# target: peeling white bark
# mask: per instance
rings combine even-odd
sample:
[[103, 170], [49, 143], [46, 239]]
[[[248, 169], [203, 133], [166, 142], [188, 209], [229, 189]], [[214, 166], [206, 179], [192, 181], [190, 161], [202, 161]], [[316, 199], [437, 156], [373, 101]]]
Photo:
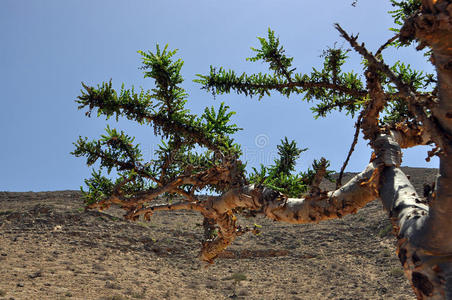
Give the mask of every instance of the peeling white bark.
[[[379, 192], [383, 205], [388, 212], [393, 224], [398, 230], [398, 254], [406, 275], [410, 280], [415, 293], [418, 299], [452, 299], [451, 285], [452, 281], [452, 254], [447, 246], [452, 242], [452, 237], [449, 233], [452, 228], [452, 219], [449, 211], [449, 219], [438, 219], [435, 204], [430, 207], [420, 198], [404, 173], [399, 169], [397, 164], [385, 164], [381, 177]], [[397, 135], [392, 135], [387, 137], [391, 144], [396, 144]], [[401, 150], [396, 147], [391, 150], [395, 154], [401, 156]]]
[[354, 213], [369, 202], [377, 198], [376, 191], [372, 185], [367, 183], [371, 178], [376, 169], [377, 164], [373, 162], [368, 165], [365, 171], [359, 174], [338, 190], [313, 196], [304, 198], [288, 198], [281, 194], [268, 188], [250, 185], [237, 189], [229, 191], [221, 197], [211, 200], [210, 207], [214, 209], [219, 215], [238, 207], [245, 208], [260, 212], [270, 219], [294, 224], [315, 223], [324, 220], [337, 218], [347, 214]]

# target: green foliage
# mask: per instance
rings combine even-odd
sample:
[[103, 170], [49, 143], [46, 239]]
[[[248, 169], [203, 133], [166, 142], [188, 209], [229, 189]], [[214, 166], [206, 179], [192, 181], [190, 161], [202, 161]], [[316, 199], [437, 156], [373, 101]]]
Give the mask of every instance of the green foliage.
[[120, 133], [115, 129], [111, 129], [108, 125], [106, 129], [106, 134], [101, 136], [99, 140], [88, 141], [87, 138], [79, 137], [78, 141], [73, 144], [77, 147], [71, 154], [75, 155], [76, 157], [85, 156], [87, 157], [87, 165], [90, 166], [100, 159], [102, 167], [106, 167], [109, 173], [114, 167], [118, 169], [118, 171], [129, 170], [133, 170], [138, 163], [142, 160], [142, 154], [138, 147], [133, 145], [134, 138], [127, 135], [121, 131]]
[[[325, 117], [332, 111], [343, 111], [353, 118], [368, 102], [369, 96], [361, 77], [355, 72], [344, 72], [343, 67], [347, 61], [349, 50], [334, 47], [326, 49], [321, 56], [323, 60], [322, 68], [313, 68], [309, 74], [295, 73], [292, 64], [293, 59], [285, 55], [285, 50], [273, 31], [269, 28], [267, 38], [258, 37], [260, 48], [251, 48], [257, 55], [246, 60], [254, 62], [261, 61], [269, 63], [270, 74], [259, 73], [255, 74], [238, 74], [234, 71], [221, 68], [210, 67], [210, 73], [206, 75], [198, 75], [196, 82], [202, 84], [202, 88], [213, 93], [214, 95], [234, 92], [252, 97], [257, 95], [260, 99], [265, 96], [270, 96], [272, 92], [277, 92], [284, 96], [300, 95], [303, 100], [310, 102], [316, 101], [312, 109], [315, 118]], [[379, 77], [384, 90], [388, 96], [387, 103], [380, 121], [384, 123], [393, 123], [412, 119], [404, 100], [397, 95], [398, 90], [382, 72]], [[432, 87], [436, 82], [435, 76], [414, 70], [411, 66], [397, 61], [391, 68], [403, 81], [411, 86], [420, 93]], [[416, 0], [391, 1], [398, 8], [391, 12], [397, 24], [400, 24], [410, 15], [416, 12], [420, 6], [420, 1]], [[366, 70], [369, 66], [365, 60], [363, 64]], [[379, 58], [383, 59], [380, 52]], [[388, 45], [394, 45], [394, 41]]]
[[238, 127], [234, 124], [229, 125], [230, 119], [236, 112], [228, 112], [229, 106], [225, 106], [222, 101], [217, 113], [212, 105], [210, 109], [206, 107], [202, 116], [202, 118], [206, 121], [204, 126], [206, 131], [210, 133], [222, 134], [226, 133], [227, 134], [232, 134], [243, 129]]
[[[277, 147], [279, 157], [275, 159], [274, 164], [268, 167], [261, 164], [260, 169], [253, 168], [253, 172], [249, 176], [249, 182], [269, 187], [282, 193], [290, 197], [300, 197], [307, 192], [309, 187], [312, 183], [315, 175], [320, 166], [319, 162], [315, 160], [312, 166], [312, 169], [309, 169], [305, 172], [300, 172], [297, 174], [293, 174], [296, 165], [296, 161], [300, 156], [301, 153], [307, 150], [307, 148], [302, 149], [297, 147], [296, 141], [289, 141], [286, 136]], [[332, 180], [330, 176], [332, 171], [327, 171], [325, 178]], [[327, 168], [329, 165], [328, 161]]]
[[250, 183], [253, 183], [265, 186], [280, 192], [290, 197], [299, 197], [307, 191], [308, 187], [302, 177], [298, 174], [290, 174], [276, 173], [274, 169], [274, 165], [269, 167], [261, 165], [259, 170], [253, 167], [253, 172], [248, 179]]
[[302, 99], [308, 101], [316, 100], [320, 102], [312, 109], [316, 117], [324, 117], [333, 110], [344, 110], [353, 116], [362, 106], [366, 93], [363, 89], [363, 84], [357, 74], [353, 72], [342, 72], [341, 68], [348, 58], [347, 51], [341, 49], [331, 48], [325, 51], [323, 55], [324, 61], [323, 67], [320, 71], [314, 68], [310, 74], [294, 73], [295, 68], [291, 68], [293, 58], [287, 57], [284, 50], [274, 32], [269, 28], [267, 39], [259, 37], [261, 48], [250, 48], [258, 54], [246, 60], [254, 62], [261, 60], [269, 64], [269, 68], [274, 74], [265, 74], [259, 73], [250, 75], [243, 73], [239, 75], [234, 71], [221, 68], [210, 67], [210, 73], [206, 75], [197, 74], [198, 78], [194, 81], [201, 84], [202, 88], [213, 93], [214, 95], [234, 92], [252, 97], [257, 95], [260, 99], [266, 95], [270, 95], [273, 90], [288, 98], [293, 94], [302, 95]]
[[114, 186], [112, 180], [104, 176], [102, 176], [100, 171], [97, 172], [93, 170], [91, 175], [92, 177], [88, 179], [85, 179], [85, 184], [88, 188], [89, 192], [85, 192], [81, 186], [81, 190], [84, 195], [84, 199], [86, 204], [91, 204], [103, 200], [107, 198], [112, 194]]
[[393, 100], [388, 102], [384, 109], [384, 114], [382, 118], [382, 122], [388, 124], [394, 124], [398, 122], [401, 122], [405, 120], [411, 120], [413, 115], [409, 112], [408, 107], [406, 102], [402, 100]]
[[123, 115], [129, 119], [136, 120], [141, 123], [144, 121], [148, 107], [152, 106], [151, 96], [149, 91], [140, 90], [140, 93], [136, 93], [133, 86], [130, 90], [125, 90], [122, 84], [119, 94], [112, 88], [112, 82], [111, 80], [107, 83], [104, 82], [96, 88], [87, 86], [83, 82], [82, 85], [86, 91], [81, 91], [82, 95], [75, 101], [80, 104], [78, 108], [81, 109], [85, 107], [89, 107], [89, 109], [86, 113], [87, 116], [91, 116], [92, 109], [97, 107], [97, 117], [102, 114], [107, 116], [107, 119], [114, 115], [115, 115], [117, 120], [120, 115]]
[[[422, 4], [421, 0], [407, 0], [401, 1], [391, 0], [391, 2], [392, 6], [396, 8], [395, 10], [389, 12], [393, 18], [395, 24], [402, 26], [404, 21], [409, 17], [419, 10]], [[397, 32], [399, 32], [401, 28], [390, 28], [390, 30]]]
[[[242, 151], [230, 136], [241, 129], [231, 122], [234, 112], [229, 111], [229, 107], [222, 103], [219, 108], [206, 108], [201, 116], [192, 115], [185, 107], [188, 95], [181, 86], [183, 79], [181, 75], [182, 59], [174, 59], [177, 50], [169, 51], [167, 45], [162, 49], [157, 45], [155, 53], [139, 51], [142, 57], [144, 77], [153, 79], [155, 86], [152, 90], [136, 92], [134, 88], [126, 90], [123, 83], [119, 93], [112, 86], [112, 81], [93, 87], [82, 84], [84, 88], [76, 101], [79, 105], [79, 109], [87, 108], [86, 116], [90, 116], [97, 109], [97, 116], [104, 115], [107, 119], [113, 116], [126, 118], [144, 125], [152, 126], [155, 134], [162, 136], [162, 144], [158, 146], [153, 158], [145, 164], [139, 146], [133, 144], [134, 138], [107, 126], [106, 132], [100, 139], [90, 141], [86, 138], [79, 137], [72, 154], [78, 157], [86, 156], [88, 166], [99, 163], [99, 171], [93, 171], [92, 177], [85, 181], [89, 191], [84, 192], [88, 204], [107, 198], [114, 192], [119, 192], [124, 196], [131, 196], [139, 191], [148, 192], [157, 190], [159, 186], [165, 185], [180, 176], [205, 171], [210, 168], [222, 166], [232, 159], [236, 161], [235, 179], [231, 178], [231, 182], [243, 176], [244, 166], [237, 160]], [[227, 186], [210, 186], [207, 182], [196, 186], [181, 186], [180, 189], [190, 193], [206, 187], [214, 190], [223, 189]], [[102, 169], [109, 174], [114, 168], [119, 176], [115, 181], [102, 175]]]
[[[162, 140], [149, 162], [144, 162], [139, 146], [133, 144], [134, 139], [121, 131], [107, 127], [106, 132], [99, 140], [90, 140], [80, 137], [74, 144], [76, 149], [71, 153], [78, 157], [86, 157], [88, 166], [98, 163], [98, 171], [93, 170], [92, 177], [85, 182], [89, 189], [85, 193], [86, 203], [94, 203], [116, 193], [129, 198], [140, 192], [158, 192], [160, 188], [184, 176], [196, 176], [214, 169], [228, 170], [230, 178], [220, 183], [203, 182], [178, 186], [179, 192], [191, 194], [205, 188], [219, 192], [239, 183], [244, 184], [244, 166], [238, 159], [241, 153], [240, 147], [231, 136], [242, 129], [232, 122], [234, 114], [223, 102], [218, 108], [206, 107], [202, 115], [194, 115], [185, 106], [189, 96], [182, 87], [183, 79], [181, 72], [184, 61], [176, 58], [177, 50], [169, 50], [167, 45], [162, 49], [157, 44], [155, 52], [140, 51], [144, 76], [153, 80], [155, 86], [149, 90], [126, 89], [123, 83], [117, 92], [113, 87], [112, 80], [93, 87], [82, 83], [83, 89], [77, 100], [79, 109], [87, 109], [86, 115], [90, 116], [94, 112], [107, 118], [114, 116], [117, 121], [120, 116], [153, 128], [155, 134], [161, 136]], [[369, 94], [363, 81], [357, 73], [343, 71], [350, 51], [335, 47], [326, 49], [321, 56], [323, 64], [307, 73], [295, 73], [292, 57], [287, 56], [284, 49], [274, 31], [268, 29], [267, 38], [258, 37], [259, 47], [250, 49], [256, 54], [246, 60], [253, 62], [261, 61], [269, 64], [269, 73], [246, 74], [211, 66], [209, 75], [199, 75], [195, 81], [215, 95], [234, 92], [248, 96], [261, 98], [276, 92], [288, 98], [295, 95], [306, 101], [315, 103], [311, 109], [315, 118], [325, 117], [332, 111], [343, 111], [352, 117], [366, 106], [369, 100]], [[260, 170], [254, 169], [249, 178], [250, 182], [265, 185], [293, 197], [297, 197], [306, 192], [321, 164], [318, 160], [305, 172], [294, 173], [296, 161], [305, 149], [298, 148], [295, 142], [285, 138], [277, 148], [279, 157], [271, 166], [260, 166]], [[382, 72], [378, 77], [387, 98], [387, 103], [380, 118], [381, 123], [394, 123], [404, 121], [415, 121], [405, 102], [398, 94], [398, 90]], [[410, 85], [416, 93], [425, 93], [437, 83], [434, 75], [416, 71], [407, 64], [396, 62], [391, 68], [403, 82]], [[396, 24], [402, 26], [404, 21], [421, 7], [420, 0], [390, 1], [396, 9], [390, 12]], [[400, 46], [400, 40], [387, 44], [378, 51], [377, 56], [383, 61], [381, 50], [388, 45]], [[118, 177], [114, 180], [102, 175], [105, 170], [109, 175], [113, 169]], [[365, 71], [369, 67], [364, 60]]]
[[[391, 68], [403, 82], [411, 86], [415, 91], [422, 92], [427, 88], [431, 88], [431, 85], [436, 84], [436, 79], [433, 74], [424, 74], [424, 72], [415, 70], [408, 64], [398, 61], [391, 67]], [[390, 99], [384, 109], [384, 113], [381, 121], [384, 123], [391, 124], [404, 121], [414, 121], [414, 116], [409, 112], [407, 104], [405, 100], [397, 97], [392, 98], [394, 99]], [[397, 87], [389, 81], [390, 80], [383, 75], [384, 85], [387, 92], [393, 94], [397, 94]]]
[[154, 127], [155, 134], [160, 134], [167, 138], [176, 135], [181, 137], [181, 144], [198, 144], [212, 150], [226, 152], [231, 151], [237, 154], [237, 147], [228, 135], [240, 130], [236, 125], [228, 125], [233, 114], [227, 112], [228, 106], [221, 105], [218, 119], [212, 119], [210, 114], [204, 114], [201, 118], [191, 114], [189, 110], [185, 108], [187, 94], [184, 89], [178, 86], [183, 81], [180, 71], [183, 63], [180, 59], [174, 62], [171, 59], [177, 51], [168, 51], [166, 46], [162, 52], [157, 44], [157, 50], [155, 54], [151, 52], [145, 53], [141, 51], [145, 76], [154, 79], [156, 87], [150, 91], [141, 90], [138, 94], [133, 87], [129, 90], [124, 89], [124, 84], [118, 94], [112, 87], [112, 83], [103, 83], [96, 88], [82, 84], [85, 89], [76, 102], [80, 104], [78, 109], [88, 108], [86, 115], [90, 117], [92, 110], [97, 109], [97, 116], [104, 115], [108, 118], [114, 115], [118, 117], [123, 116], [130, 120], [136, 121], [142, 124], [148, 124]]
[[184, 114], [189, 113], [184, 107], [187, 95], [184, 89], [177, 85], [183, 83], [183, 79], [180, 73], [184, 62], [180, 59], [173, 61], [172, 57], [177, 53], [177, 49], [169, 52], [167, 44], [161, 52], [159, 45], [157, 44], [155, 54], [151, 52], [138, 51], [142, 56], [143, 66], [140, 68], [147, 71], [144, 72], [144, 77], [154, 79], [156, 88], [152, 89], [152, 98], [158, 100], [157, 105], [158, 110], [169, 115], [177, 113]]
[[[391, 68], [399, 77], [403, 82], [411, 86], [414, 90], [419, 91], [422, 89], [427, 87], [430, 83], [434, 81], [431, 74], [427, 75], [424, 75], [423, 71], [413, 70], [410, 65], [399, 61], [397, 61]], [[396, 93], [396, 88], [393, 84], [388, 85], [390, 92]]]
[[261, 45], [260, 49], [251, 47], [251, 49], [257, 53], [255, 57], [246, 58], [249, 61], [255, 62], [261, 60], [269, 63], [269, 69], [274, 71], [274, 74], [278, 77], [283, 76], [290, 81], [291, 75], [295, 69], [289, 69], [292, 64], [293, 58], [287, 57], [284, 53], [285, 51], [279, 42], [279, 38], [275, 38], [275, 32], [268, 28], [268, 40], [259, 36], [258, 39]]
[[[303, 173], [303, 176], [307, 185], [311, 185], [318, 170], [320, 169], [321, 165], [321, 160], [318, 160], [314, 159], [314, 160], [311, 167], [307, 171]], [[330, 167], [330, 163], [328, 160], [326, 163], [326, 172], [324, 176], [324, 178], [332, 182], [334, 182], [332, 175], [335, 172], [327, 169]]]
[[309, 80], [315, 82], [324, 82], [329, 84], [333, 88], [327, 88], [321, 87], [308, 89], [304, 97], [307, 101], [320, 100], [318, 104], [310, 109], [315, 113], [315, 117], [326, 117], [327, 114], [334, 110], [340, 111], [345, 110], [346, 114], [350, 114], [353, 118], [355, 113], [360, 110], [365, 102], [366, 97], [365, 92], [358, 96], [343, 92], [339, 87], [342, 87], [349, 91], [361, 91], [364, 86], [358, 74], [354, 72], [342, 72], [342, 66], [346, 63], [349, 50], [345, 50], [336, 48], [329, 48], [322, 53], [324, 61], [322, 70], [313, 69]]
[[296, 142], [292, 140], [290, 143], [287, 138], [286, 136], [283, 141], [281, 139], [281, 145], [277, 145], [278, 152], [279, 158], [275, 161], [276, 173], [289, 174], [295, 170], [296, 161], [299, 157], [301, 153], [306, 151], [309, 149], [307, 148], [302, 149], [298, 148]]

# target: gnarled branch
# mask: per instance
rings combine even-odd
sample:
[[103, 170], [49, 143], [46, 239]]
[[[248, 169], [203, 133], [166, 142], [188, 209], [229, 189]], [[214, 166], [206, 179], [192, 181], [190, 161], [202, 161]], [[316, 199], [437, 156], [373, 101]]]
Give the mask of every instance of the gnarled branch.
[[365, 48], [364, 44], [359, 45], [357, 42], [357, 37], [349, 36], [339, 24], [335, 24], [336, 29], [341, 33], [342, 37], [348, 41], [353, 48], [367, 60], [373, 66], [378, 70], [384, 73], [396, 86], [401, 94], [402, 97], [407, 100], [409, 109], [423, 124], [426, 131], [430, 132], [432, 140], [447, 153], [451, 151], [449, 136], [445, 136], [444, 132], [435, 119], [427, 115], [423, 107], [419, 102], [422, 100], [412, 88], [409, 84], [404, 83], [401, 78], [394, 73], [386, 64], [376, 57]]

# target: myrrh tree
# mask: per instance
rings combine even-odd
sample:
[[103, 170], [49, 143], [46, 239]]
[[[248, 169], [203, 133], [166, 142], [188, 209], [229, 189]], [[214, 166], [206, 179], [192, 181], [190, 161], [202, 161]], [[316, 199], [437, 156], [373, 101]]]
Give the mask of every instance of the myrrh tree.
[[[397, 25], [394, 36], [372, 53], [355, 36], [349, 35], [340, 25], [335, 26], [339, 33], [362, 58], [365, 69], [361, 76], [353, 72], [344, 72], [341, 68], [350, 54], [347, 50], [332, 48], [325, 50], [323, 69], [315, 69], [309, 74], [298, 74], [273, 31], [269, 30], [267, 38], [259, 38], [260, 48], [253, 49], [256, 55], [249, 61], [263, 61], [269, 64], [269, 74], [239, 74], [212, 66], [209, 75], [199, 75], [197, 81], [205, 89], [215, 94], [232, 93], [263, 97], [274, 91], [286, 96], [298, 95], [304, 100], [316, 103], [313, 109], [316, 116], [325, 117], [331, 110], [338, 110], [357, 117], [355, 140], [349, 152], [350, 156], [360, 130], [374, 151], [365, 170], [343, 185], [338, 181], [335, 191], [322, 191], [318, 186], [323, 177], [328, 177], [328, 162], [323, 158], [313, 164], [314, 169], [294, 175], [294, 160], [304, 151], [286, 138], [278, 148], [280, 157], [270, 166], [263, 166], [247, 177], [243, 163], [239, 160], [241, 149], [230, 136], [241, 129], [229, 122], [233, 113], [222, 103], [218, 110], [207, 108], [201, 116], [192, 115], [184, 106], [189, 96], [181, 86], [183, 80], [180, 73], [183, 61], [174, 59], [175, 51], [157, 48], [155, 52], [141, 52], [144, 75], [155, 80], [155, 88], [149, 91], [129, 89], [114, 90], [110, 81], [95, 87], [84, 85], [84, 90], [78, 98], [79, 108], [87, 108], [88, 117], [94, 111], [107, 117], [123, 117], [153, 128], [156, 135], [162, 136], [162, 142], [151, 161], [145, 162], [138, 146], [133, 145], [133, 138], [110, 127], [99, 140], [90, 141], [81, 137], [75, 144], [74, 156], [86, 156], [88, 165], [99, 162], [101, 170], [93, 171], [92, 178], [85, 180], [88, 189], [84, 194], [87, 208], [105, 209], [114, 204], [126, 210], [126, 219], [135, 220], [141, 216], [147, 219], [156, 211], [182, 209], [198, 211], [204, 216], [205, 239], [202, 244], [201, 259], [210, 263], [238, 236], [255, 229], [242, 228], [237, 224], [235, 215], [241, 213], [262, 214], [271, 219], [291, 223], [313, 223], [354, 213], [370, 201], [380, 199], [388, 213], [397, 234], [397, 254], [418, 299], [452, 299], [452, 142], [452, 0], [391, 0], [395, 10], [391, 12]], [[434, 147], [429, 156], [439, 156], [440, 163], [438, 180], [426, 200], [419, 197], [400, 167], [403, 149], [428, 144]], [[391, 66], [385, 63], [383, 52], [389, 47], [403, 47], [415, 43], [418, 50], [426, 48], [428, 57], [436, 69], [436, 74], [424, 74], [399, 61]], [[115, 169], [119, 175], [115, 181], [103, 176], [102, 169], [109, 171]], [[221, 196], [197, 197], [206, 189], [216, 192]], [[180, 199], [167, 204], [155, 204], [155, 199]]]

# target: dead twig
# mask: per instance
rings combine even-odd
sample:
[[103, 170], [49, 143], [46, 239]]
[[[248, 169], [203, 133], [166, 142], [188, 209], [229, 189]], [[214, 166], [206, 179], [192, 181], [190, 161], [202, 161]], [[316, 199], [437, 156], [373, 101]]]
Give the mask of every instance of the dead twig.
[[339, 189], [342, 185], [342, 177], [351, 156], [354, 150], [358, 140], [361, 123], [363, 114], [361, 113], [358, 118], [355, 125], [355, 131], [353, 141], [351, 145], [346, 159], [343, 164], [338, 178], [336, 182], [336, 189]]

